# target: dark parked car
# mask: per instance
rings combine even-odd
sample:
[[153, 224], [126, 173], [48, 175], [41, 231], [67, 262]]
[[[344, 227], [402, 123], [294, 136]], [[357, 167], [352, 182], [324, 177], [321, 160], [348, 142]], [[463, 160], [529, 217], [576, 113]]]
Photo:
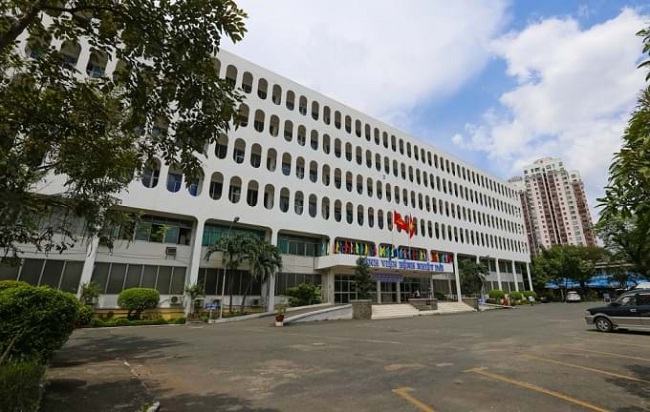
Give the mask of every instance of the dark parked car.
[[596, 329], [602, 332], [608, 332], [616, 328], [634, 329], [650, 331], [650, 289], [636, 289], [625, 293], [620, 296], [613, 302], [606, 306], [592, 308], [588, 309], [585, 315], [585, 319], [588, 325], [594, 324]]

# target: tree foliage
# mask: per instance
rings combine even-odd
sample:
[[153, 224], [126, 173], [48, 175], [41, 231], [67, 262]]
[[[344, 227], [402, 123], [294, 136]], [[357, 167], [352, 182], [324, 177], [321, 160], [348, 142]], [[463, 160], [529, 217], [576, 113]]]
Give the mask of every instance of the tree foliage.
[[155, 289], [149, 288], [140, 288], [136, 287], [123, 290], [118, 297], [118, 306], [128, 311], [127, 316], [128, 320], [139, 320], [141, 315], [145, 310], [157, 308], [160, 300], [159, 292]]
[[557, 245], [547, 249], [543, 248], [540, 253], [533, 262], [533, 273], [536, 279], [536, 284], [545, 284], [549, 282], [561, 287], [565, 286], [569, 280], [578, 282], [583, 290], [586, 289], [586, 282], [594, 276], [596, 264], [609, 261], [609, 252], [605, 249], [595, 246], [581, 246], [567, 245], [561, 246]]
[[[630, 263], [632, 265], [631, 270], [642, 276], [648, 278], [650, 275], [650, 213], [646, 214], [639, 214], [626, 217], [622, 215], [614, 216], [610, 216], [601, 220], [597, 226], [597, 232], [604, 242], [606, 248], [612, 253], [614, 261]], [[626, 272], [614, 274], [621, 283], [627, 283], [629, 276]]]
[[304, 306], [321, 303], [322, 299], [320, 286], [306, 283], [302, 283], [297, 286], [287, 289], [286, 294], [289, 298], [289, 305], [293, 307]]
[[[209, 259], [211, 255], [218, 252], [222, 252], [222, 264], [229, 269], [234, 270], [238, 269], [243, 264], [248, 264], [251, 274], [251, 278], [248, 284], [245, 288], [244, 296], [241, 303], [240, 312], [244, 310], [246, 298], [250, 290], [254, 278], [259, 279], [263, 283], [269, 280], [273, 274], [282, 269], [282, 257], [279, 248], [269, 242], [248, 234], [237, 233], [231, 236], [229, 235], [221, 237], [216, 243], [208, 247], [205, 258]], [[230, 303], [232, 312], [232, 295], [231, 293]]]
[[486, 277], [490, 274], [486, 265], [469, 260], [462, 260], [460, 263], [460, 282], [462, 291], [467, 294], [475, 295], [481, 292]]
[[[119, 222], [117, 194], [125, 190], [130, 182], [153, 164], [157, 156], [173, 168], [183, 171], [188, 184], [201, 175], [201, 157], [207, 145], [228, 130], [241, 97], [232, 84], [219, 77], [215, 56], [223, 37], [239, 42], [246, 31], [243, 22], [246, 14], [231, 0], [158, 1], [117, 0], [7, 0], [0, 3], [0, 173], [3, 177], [0, 186], [0, 249], [16, 256], [20, 244], [30, 244], [45, 250], [64, 250], [75, 242], [78, 234], [71, 228], [81, 220], [85, 235], [93, 235], [106, 225], [106, 220]], [[73, 48], [85, 41], [92, 47], [92, 58], [105, 59], [116, 68], [111, 77], [91, 66], [78, 68], [61, 45]], [[51, 182], [64, 184], [62, 192], [54, 193], [45, 189]], [[40, 217], [53, 211], [60, 212], [54, 221], [43, 221]]]
[[370, 267], [365, 257], [359, 257], [356, 262], [356, 265], [354, 271], [354, 279], [355, 287], [358, 299], [368, 299], [371, 297], [371, 293], [376, 287], [376, 282], [371, 278], [370, 271]]
[[15, 282], [14, 286], [6, 287], [0, 290], [0, 355], [6, 360], [15, 361], [35, 360], [45, 363], [52, 357], [53, 353], [65, 343], [74, 329], [78, 316], [78, 312], [81, 305], [73, 294], [52, 289], [46, 286], [36, 287]]

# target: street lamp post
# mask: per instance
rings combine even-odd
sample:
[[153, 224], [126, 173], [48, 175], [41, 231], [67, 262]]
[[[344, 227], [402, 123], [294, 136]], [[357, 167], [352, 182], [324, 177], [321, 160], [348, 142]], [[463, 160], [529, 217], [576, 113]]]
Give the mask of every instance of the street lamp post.
[[[220, 308], [219, 319], [221, 320], [223, 317], [223, 309], [225, 301], [225, 291], [226, 277], [228, 265], [225, 265], [224, 270], [224, 274], [222, 284], [221, 297]], [[232, 229], [233, 225], [239, 221], [239, 217], [237, 215], [233, 220], [229, 227], [227, 232], [226, 233], [225, 237], [228, 238]]]

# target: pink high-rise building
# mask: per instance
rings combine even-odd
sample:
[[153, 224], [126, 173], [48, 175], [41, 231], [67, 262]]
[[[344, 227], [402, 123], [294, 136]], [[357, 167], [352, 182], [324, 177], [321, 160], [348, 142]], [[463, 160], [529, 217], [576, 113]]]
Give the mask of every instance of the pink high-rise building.
[[531, 252], [534, 256], [541, 246], [548, 248], [554, 245], [572, 245], [585, 246], [596, 245], [596, 239], [584, 189], [583, 183], [577, 171], [567, 171], [559, 158], [543, 158], [524, 168], [524, 176], [509, 179], [514, 188], [519, 192]]

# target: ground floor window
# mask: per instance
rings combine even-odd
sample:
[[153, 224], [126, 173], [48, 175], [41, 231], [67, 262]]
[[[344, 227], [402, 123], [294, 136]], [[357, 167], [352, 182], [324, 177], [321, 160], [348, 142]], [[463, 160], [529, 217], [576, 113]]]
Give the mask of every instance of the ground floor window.
[[309, 284], [320, 285], [322, 284], [322, 276], [319, 274], [312, 274], [290, 273], [280, 273], [276, 275], [275, 296], [282, 295], [286, 293], [287, 289], [298, 286], [303, 283]]
[[115, 263], [96, 263], [92, 276], [92, 282], [98, 283], [101, 293], [106, 294], [119, 294], [122, 290], [135, 287], [156, 288], [162, 295], [177, 294], [179, 295], [184, 293], [186, 271], [185, 267], [160, 266], [150, 265]]
[[334, 300], [335, 303], [348, 303], [352, 300], [357, 299], [357, 295], [356, 290], [354, 279], [354, 275], [335, 275]]
[[20, 280], [36, 286], [49, 286], [53, 288], [68, 292], [76, 293], [81, 277], [84, 261], [79, 261], [44, 259], [21, 259], [17, 265], [0, 264], [0, 280]]
[[[250, 272], [241, 270], [229, 270], [225, 274], [226, 275], [225, 294], [228, 295], [262, 295], [262, 283], [258, 277], [251, 277]], [[220, 296], [222, 292], [224, 276], [224, 269], [208, 268], [200, 268], [197, 283], [203, 287], [206, 295], [215, 295]]]

